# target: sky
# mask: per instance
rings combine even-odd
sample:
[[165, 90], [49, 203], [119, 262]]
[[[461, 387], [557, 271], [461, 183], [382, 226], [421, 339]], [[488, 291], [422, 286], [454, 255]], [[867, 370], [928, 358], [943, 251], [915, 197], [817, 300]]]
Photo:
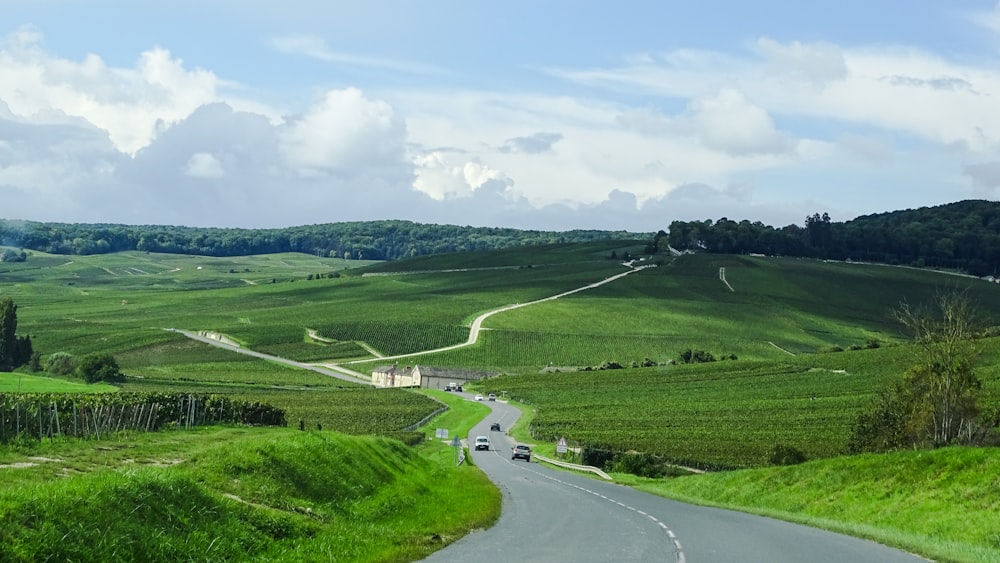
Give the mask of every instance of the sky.
[[750, 220], [778, 227], [803, 223], [809, 215], [827, 213], [838, 222], [869, 214], [1000, 197], [1000, 4], [995, 0], [800, 0], [602, 1], [338, 0], [334, 1], [186, 0], [153, 3], [100, 0], [0, 0], [0, 219], [54, 222], [273, 228], [347, 221], [402, 219], [423, 223], [552, 230], [599, 229], [653, 232], [680, 221]]

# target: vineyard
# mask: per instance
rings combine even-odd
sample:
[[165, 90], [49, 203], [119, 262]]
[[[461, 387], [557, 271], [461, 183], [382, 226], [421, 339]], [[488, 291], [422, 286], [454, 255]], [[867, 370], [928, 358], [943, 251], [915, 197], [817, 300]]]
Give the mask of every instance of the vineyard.
[[130, 431], [151, 432], [169, 427], [188, 428], [199, 426], [228, 423], [251, 425], [285, 426], [285, 412], [264, 403], [238, 400], [212, 395], [148, 393], [142, 394], [129, 393], [73, 394], [0, 394], [0, 444], [26, 439], [68, 437], [100, 439], [114, 433]]
[[[710, 469], [766, 466], [769, 451], [778, 445], [799, 449], [810, 459], [843, 455], [857, 415], [888, 378], [905, 370], [911, 357], [908, 345], [887, 348], [801, 356], [782, 361], [740, 361], [651, 368], [509, 376], [488, 381], [485, 389], [531, 405], [535, 412], [530, 434], [541, 443], [553, 443], [563, 436], [573, 445], [614, 453], [643, 452], [677, 464]], [[979, 374], [987, 388], [1000, 393], [1000, 376], [986, 364]], [[992, 357], [1000, 350], [1000, 339], [991, 340]], [[988, 408], [997, 407], [995, 399]]]

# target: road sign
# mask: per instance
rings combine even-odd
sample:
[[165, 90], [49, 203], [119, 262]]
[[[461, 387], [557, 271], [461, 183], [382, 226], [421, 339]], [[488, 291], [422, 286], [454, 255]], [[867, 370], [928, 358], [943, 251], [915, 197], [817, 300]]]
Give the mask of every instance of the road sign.
[[556, 447], [556, 453], [566, 453], [568, 449], [567, 444], [565, 438], [561, 437], [558, 441]]
[[458, 436], [455, 436], [451, 442], [451, 446], [456, 447], [461, 446], [461, 442]]
[[439, 439], [447, 439], [449, 434], [449, 433], [448, 429], [441, 428], [437, 428], [435, 436]]

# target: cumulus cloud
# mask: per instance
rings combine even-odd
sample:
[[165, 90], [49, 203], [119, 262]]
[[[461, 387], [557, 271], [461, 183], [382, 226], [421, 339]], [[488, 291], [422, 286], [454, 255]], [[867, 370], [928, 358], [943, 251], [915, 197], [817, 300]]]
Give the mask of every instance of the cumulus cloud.
[[553, 145], [562, 139], [563, 135], [556, 133], [539, 132], [526, 137], [518, 137], [507, 139], [500, 148], [500, 152], [509, 153], [538, 154], [550, 151]]
[[118, 150], [131, 154], [148, 144], [159, 130], [184, 118], [200, 105], [219, 99], [218, 90], [225, 84], [211, 72], [202, 69], [186, 70], [182, 60], [173, 57], [167, 49], [153, 48], [141, 54], [134, 68], [125, 69], [108, 67], [100, 57], [90, 54], [80, 62], [52, 57], [44, 51], [41, 32], [29, 27], [19, 29], [0, 42], [0, 96], [12, 114], [39, 123], [65, 123], [75, 121], [85, 121], [106, 132]]
[[214, 178], [221, 178], [225, 173], [221, 162], [212, 154], [203, 152], [199, 152], [192, 155], [187, 164], [184, 171], [188, 175], [193, 177], [209, 179]]
[[406, 134], [404, 121], [396, 116], [391, 106], [383, 101], [367, 99], [356, 87], [343, 90], [330, 90], [303, 114], [291, 117], [279, 130], [280, 150], [286, 160], [304, 174], [325, 173], [352, 174], [356, 171], [386, 170], [395, 169], [395, 173], [406, 173], [399, 170], [404, 161]]
[[475, 192], [488, 183], [493, 187], [492, 193], [498, 193], [497, 186], [502, 187], [501, 192], [508, 192], [513, 182], [502, 172], [482, 163], [478, 158], [469, 159], [466, 154], [442, 151], [431, 151], [417, 156], [413, 160], [415, 167], [415, 177], [412, 187], [438, 201], [470, 197]]

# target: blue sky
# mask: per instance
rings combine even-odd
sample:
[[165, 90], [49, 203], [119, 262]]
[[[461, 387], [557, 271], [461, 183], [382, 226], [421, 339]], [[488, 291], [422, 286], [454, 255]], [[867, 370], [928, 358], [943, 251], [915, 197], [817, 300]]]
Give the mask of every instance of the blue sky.
[[802, 224], [807, 215], [826, 212], [837, 222], [861, 215], [1000, 196], [1000, 7], [997, 1], [857, 0], [809, 3], [799, 1], [589, 2], [217, 1], [157, 3], [57, 0], [0, 0], [0, 218], [45, 221], [240, 227], [273, 227], [372, 219], [547, 229], [597, 228], [650, 231], [667, 228], [672, 220], [746, 219], [776, 226]]

